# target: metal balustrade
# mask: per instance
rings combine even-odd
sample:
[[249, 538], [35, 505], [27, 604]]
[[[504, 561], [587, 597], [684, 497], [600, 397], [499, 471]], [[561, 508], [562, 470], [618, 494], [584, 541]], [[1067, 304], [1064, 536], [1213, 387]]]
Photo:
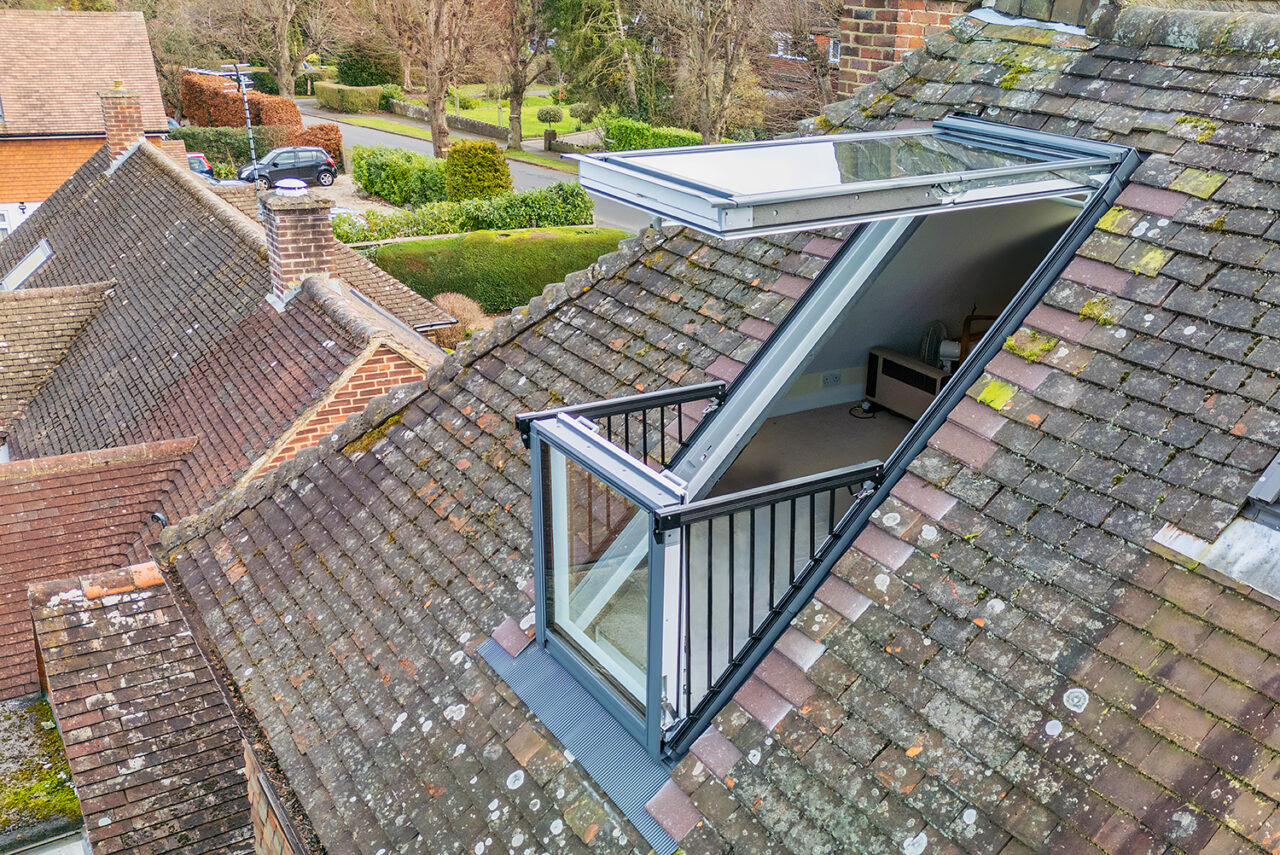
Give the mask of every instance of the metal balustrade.
[[678, 650], [676, 696], [664, 699], [670, 720], [664, 742], [678, 745], [683, 735], [700, 731], [702, 722], [718, 709], [717, 698], [735, 683], [740, 671], [760, 654], [759, 644], [794, 602], [819, 565], [841, 521], [859, 498], [865, 497], [880, 480], [883, 469], [878, 462], [830, 471], [798, 479], [660, 510], [653, 513], [655, 529], [662, 534], [679, 533]]

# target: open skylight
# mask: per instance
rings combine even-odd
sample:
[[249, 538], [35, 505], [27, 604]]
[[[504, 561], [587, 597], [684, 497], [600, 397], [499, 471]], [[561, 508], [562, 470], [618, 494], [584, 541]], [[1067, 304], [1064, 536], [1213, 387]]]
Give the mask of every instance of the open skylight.
[[728, 238], [834, 226], [891, 216], [979, 206], [1094, 189], [1109, 176], [1120, 155], [1116, 147], [951, 116], [925, 128], [713, 146], [702, 146], [578, 156], [581, 183], [589, 190], [668, 219]]

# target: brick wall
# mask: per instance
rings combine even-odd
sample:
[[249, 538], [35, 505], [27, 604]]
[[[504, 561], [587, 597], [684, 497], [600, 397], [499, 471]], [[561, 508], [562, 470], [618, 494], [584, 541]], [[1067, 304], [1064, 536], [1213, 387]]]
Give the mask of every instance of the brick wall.
[[333, 397], [319, 408], [257, 474], [265, 474], [292, 458], [302, 449], [311, 447], [352, 415], [363, 411], [370, 400], [387, 392], [396, 386], [423, 380], [423, 370], [386, 346], [378, 346], [337, 391]]
[[241, 186], [209, 185], [213, 192], [235, 207], [242, 213], [255, 220], [260, 219], [257, 188], [253, 185], [249, 184]]
[[300, 855], [289, 842], [285, 832], [288, 818], [278, 815], [275, 804], [263, 785], [260, 766], [247, 741], [243, 744], [250, 810], [254, 831], [254, 850], [257, 855]]
[[952, 17], [964, 11], [966, 3], [956, 0], [846, 0], [841, 22], [841, 55], [836, 94], [846, 97], [859, 87], [873, 81], [881, 70], [901, 60], [904, 54], [921, 46], [928, 36], [947, 28]]

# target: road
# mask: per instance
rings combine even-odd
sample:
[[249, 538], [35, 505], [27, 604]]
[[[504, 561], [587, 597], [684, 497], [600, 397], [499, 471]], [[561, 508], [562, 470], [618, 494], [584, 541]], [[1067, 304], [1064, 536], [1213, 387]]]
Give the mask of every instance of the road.
[[[371, 128], [367, 128], [349, 124], [329, 114], [320, 114], [300, 104], [304, 125], [308, 126], [336, 121], [340, 124], [345, 148], [355, 145], [383, 145], [410, 150], [432, 155], [434, 151], [430, 141]], [[595, 224], [602, 226], [622, 229], [634, 235], [651, 222], [649, 215], [614, 201], [592, 195], [595, 201]], [[547, 186], [562, 181], [575, 181], [576, 177], [566, 173], [517, 161], [508, 161], [514, 188], [524, 190]], [[470, 136], [454, 132], [459, 137]]]

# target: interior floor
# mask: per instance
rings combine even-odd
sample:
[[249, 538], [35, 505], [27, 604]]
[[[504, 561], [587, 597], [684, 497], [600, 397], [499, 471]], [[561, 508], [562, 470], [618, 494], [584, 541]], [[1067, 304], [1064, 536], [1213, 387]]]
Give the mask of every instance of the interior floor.
[[850, 414], [850, 404], [839, 404], [767, 419], [733, 464], [718, 481], [711, 495], [721, 495], [875, 460], [885, 460], [901, 443], [913, 424], [911, 420], [885, 410], [876, 410], [872, 418], [858, 418]]

